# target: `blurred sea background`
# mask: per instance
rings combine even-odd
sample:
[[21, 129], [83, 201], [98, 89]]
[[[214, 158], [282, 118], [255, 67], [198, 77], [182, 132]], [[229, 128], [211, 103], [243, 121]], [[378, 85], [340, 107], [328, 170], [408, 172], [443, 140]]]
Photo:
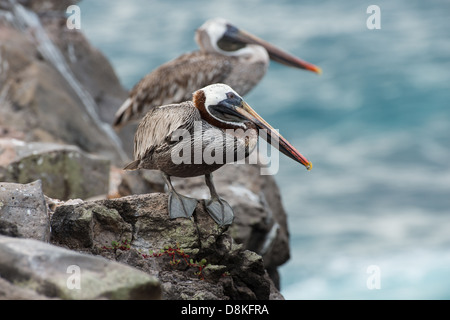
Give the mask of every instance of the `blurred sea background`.
[[[385, 0], [337, 2], [332, 0], [306, 1], [233, 0], [223, 1], [143, 1], [82, 0], [79, 4], [81, 11], [81, 28], [87, 38], [109, 58], [124, 87], [130, 89], [148, 72], [183, 53], [198, 49], [193, 39], [195, 30], [207, 19], [218, 16], [324, 69], [321, 76], [272, 62], [264, 80], [244, 98], [259, 114], [276, 128], [315, 165], [310, 173], [287, 157], [280, 156], [280, 168], [276, 177], [288, 215], [292, 258], [280, 268], [282, 294], [288, 299], [450, 299], [450, 2], [446, 0], [421, 1], [417, 0]], [[365, 22], [371, 14], [366, 12], [368, 5], [378, 5], [381, 10], [381, 29], [369, 30]], [[380, 272], [380, 289], [369, 289], [366, 281], [372, 277], [370, 266], [375, 266]]]

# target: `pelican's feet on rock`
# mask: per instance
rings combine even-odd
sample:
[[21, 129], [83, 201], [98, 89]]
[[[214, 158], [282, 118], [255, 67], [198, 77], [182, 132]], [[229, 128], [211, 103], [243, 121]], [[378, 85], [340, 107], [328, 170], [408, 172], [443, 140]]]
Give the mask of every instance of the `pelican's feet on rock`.
[[198, 200], [181, 195], [176, 192], [170, 192], [169, 196], [168, 204], [169, 216], [172, 219], [183, 217], [181, 218], [190, 218], [193, 214], [197, 205]]
[[205, 203], [207, 211], [217, 224], [221, 227], [232, 224], [234, 218], [234, 214], [232, 209], [230, 205], [223, 199], [219, 198], [220, 199], [213, 199], [205, 200]]

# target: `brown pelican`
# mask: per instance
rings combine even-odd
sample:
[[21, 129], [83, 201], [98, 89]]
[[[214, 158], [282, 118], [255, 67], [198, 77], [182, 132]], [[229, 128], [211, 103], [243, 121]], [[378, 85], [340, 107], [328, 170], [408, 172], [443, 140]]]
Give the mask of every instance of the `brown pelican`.
[[167, 185], [169, 193], [169, 218], [191, 217], [197, 204], [197, 200], [178, 194], [172, 185], [170, 177], [190, 177], [205, 175], [205, 180], [211, 195], [211, 199], [205, 201], [207, 211], [220, 227], [232, 223], [234, 215], [230, 205], [218, 195], [213, 184], [212, 173], [226, 163], [241, 160], [247, 157], [256, 146], [259, 134], [281, 152], [296, 161], [302, 164], [310, 171], [312, 164], [303, 156], [261, 117], [230, 87], [224, 84], [212, 84], [194, 92], [192, 101], [155, 107], [146, 114], [140, 123], [135, 134], [134, 143], [134, 156], [135, 160], [126, 166], [124, 170], [147, 169], [156, 169], [161, 171]]
[[198, 89], [213, 83], [223, 83], [227, 84], [243, 95], [247, 94], [262, 78], [266, 72], [270, 59], [288, 66], [309, 70], [321, 74], [320, 68], [291, 55], [265, 41], [237, 28], [220, 17], [206, 21], [201, 27], [196, 30], [195, 38], [200, 50], [184, 54], [177, 58], [162, 65], [141, 79], [131, 91], [129, 97], [116, 112], [113, 125], [116, 131], [131, 121], [140, 120], [152, 107], [173, 103], [179, 103], [190, 99], [193, 92]]

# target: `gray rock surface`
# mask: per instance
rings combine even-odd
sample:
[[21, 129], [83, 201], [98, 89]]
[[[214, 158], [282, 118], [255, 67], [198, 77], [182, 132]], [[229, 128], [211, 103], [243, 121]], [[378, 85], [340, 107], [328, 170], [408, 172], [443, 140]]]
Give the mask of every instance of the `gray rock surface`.
[[143, 272], [122, 264], [99, 257], [84, 255], [39, 241], [30, 239], [19, 239], [0, 236], [0, 284], [5, 283], [6, 287], [0, 286], [0, 298], [6, 299], [15, 298], [21, 298], [25, 299], [32, 298], [41, 299], [45, 298], [62, 299], [159, 299], [161, 291], [159, 283], [157, 279]]
[[85, 151], [103, 156], [121, 164], [131, 155], [130, 141], [133, 137], [133, 129], [124, 130], [119, 138], [109, 125], [116, 110], [127, 97], [127, 92], [121, 86], [111, 66], [105, 57], [88, 43], [82, 33], [65, 27], [66, 19], [64, 5], [75, 1], [1, 1], [0, 6], [6, 13], [0, 16], [0, 54], [2, 62], [0, 76], [0, 127], [8, 131], [15, 130], [21, 132], [24, 140], [62, 143], [76, 145]]
[[109, 181], [110, 161], [105, 159], [88, 154], [82, 151], [76, 146], [51, 143], [35, 142], [25, 142], [20, 140], [0, 138], [0, 181], [26, 183], [39, 179], [42, 181], [43, 189], [46, 196], [62, 200], [67, 200], [73, 198], [87, 198], [99, 195], [106, 195], [109, 191]]
[[[255, 252], [263, 256], [265, 265], [278, 287], [278, 276], [277, 267], [286, 262], [290, 257], [289, 244], [289, 236], [285, 212], [281, 200], [279, 190], [272, 176], [260, 175], [260, 165], [234, 164], [229, 164], [216, 171], [213, 175], [217, 191], [232, 207], [235, 214], [235, 219], [230, 229], [232, 235], [236, 242], [241, 243], [247, 249]], [[203, 177], [186, 179], [173, 179], [175, 188], [183, 194], [197, 198], [208, 198], [209, 194]]]
[[[72, 249], [100, 255], [131, 265], [157, 277], [161, 281], [163, 299], [257, 299], [282, 298], [267, 273], [261, 256], [236, 244], [227, 229], [218, 227], [205, 210], [203, 201], [198, 204], [192, 219], [179, 218], [171, 220], [168, 215], [167, 205], [168, 199], [167, 194], [154, 193], [145, 195], [137, 195], [107, 200], [90, 201], [73, 204], [64, 204], [57, 206], [51, 220], [52, 232], [52, 243]], [[198, 276], [200, 265], [195, 263], [203, 260], [206, 267]], [[162, 256], [153, 256], [153, 253], [162, 253]], [[114, 240], [118, 245], [110, 247]], [[173, 259], [180, 260], [174, 266]]]
[[50, 235], [50, 221], [47, 209], [47, 206], [40, 180], [27, 184], [21, 184], [0, 182], [0, 234], [14, 237], [29, 238], [44, 241], [49, 241]]

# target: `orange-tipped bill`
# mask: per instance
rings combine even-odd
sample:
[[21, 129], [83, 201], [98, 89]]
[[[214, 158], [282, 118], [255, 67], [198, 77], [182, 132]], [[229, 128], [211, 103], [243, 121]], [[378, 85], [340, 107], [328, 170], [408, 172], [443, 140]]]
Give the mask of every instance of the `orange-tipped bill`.
[[234, 27], [229, 30], [227, 36], [231, 39], [245, 43], [254, 44], [260, 45], [266, 49], [271, 59], [279, 63], [283, 64], [287, 66], [294, 67], [311, 71], [321, 75], [322, 71], [321, 68], [315, 65], [296, 57], [291, 54], [284, 51], [268, 42], [253, 35], [245, 31], [238, 29]]
[[243, 100], [242, 103], [241, 108], [234, 109], [243, 116], [255, 124], [259, 129], [266, 130], [267, 134], [265, 135], [261, 135], [266, 141], [276, 148], [281, 152], [292, 159], [300, 163], [305, 166], [308, 170], [312, 170], [312, 163], [308, 160], [298, 151], [284, 138], [270, 125], [260, 116], [246, 103]]

